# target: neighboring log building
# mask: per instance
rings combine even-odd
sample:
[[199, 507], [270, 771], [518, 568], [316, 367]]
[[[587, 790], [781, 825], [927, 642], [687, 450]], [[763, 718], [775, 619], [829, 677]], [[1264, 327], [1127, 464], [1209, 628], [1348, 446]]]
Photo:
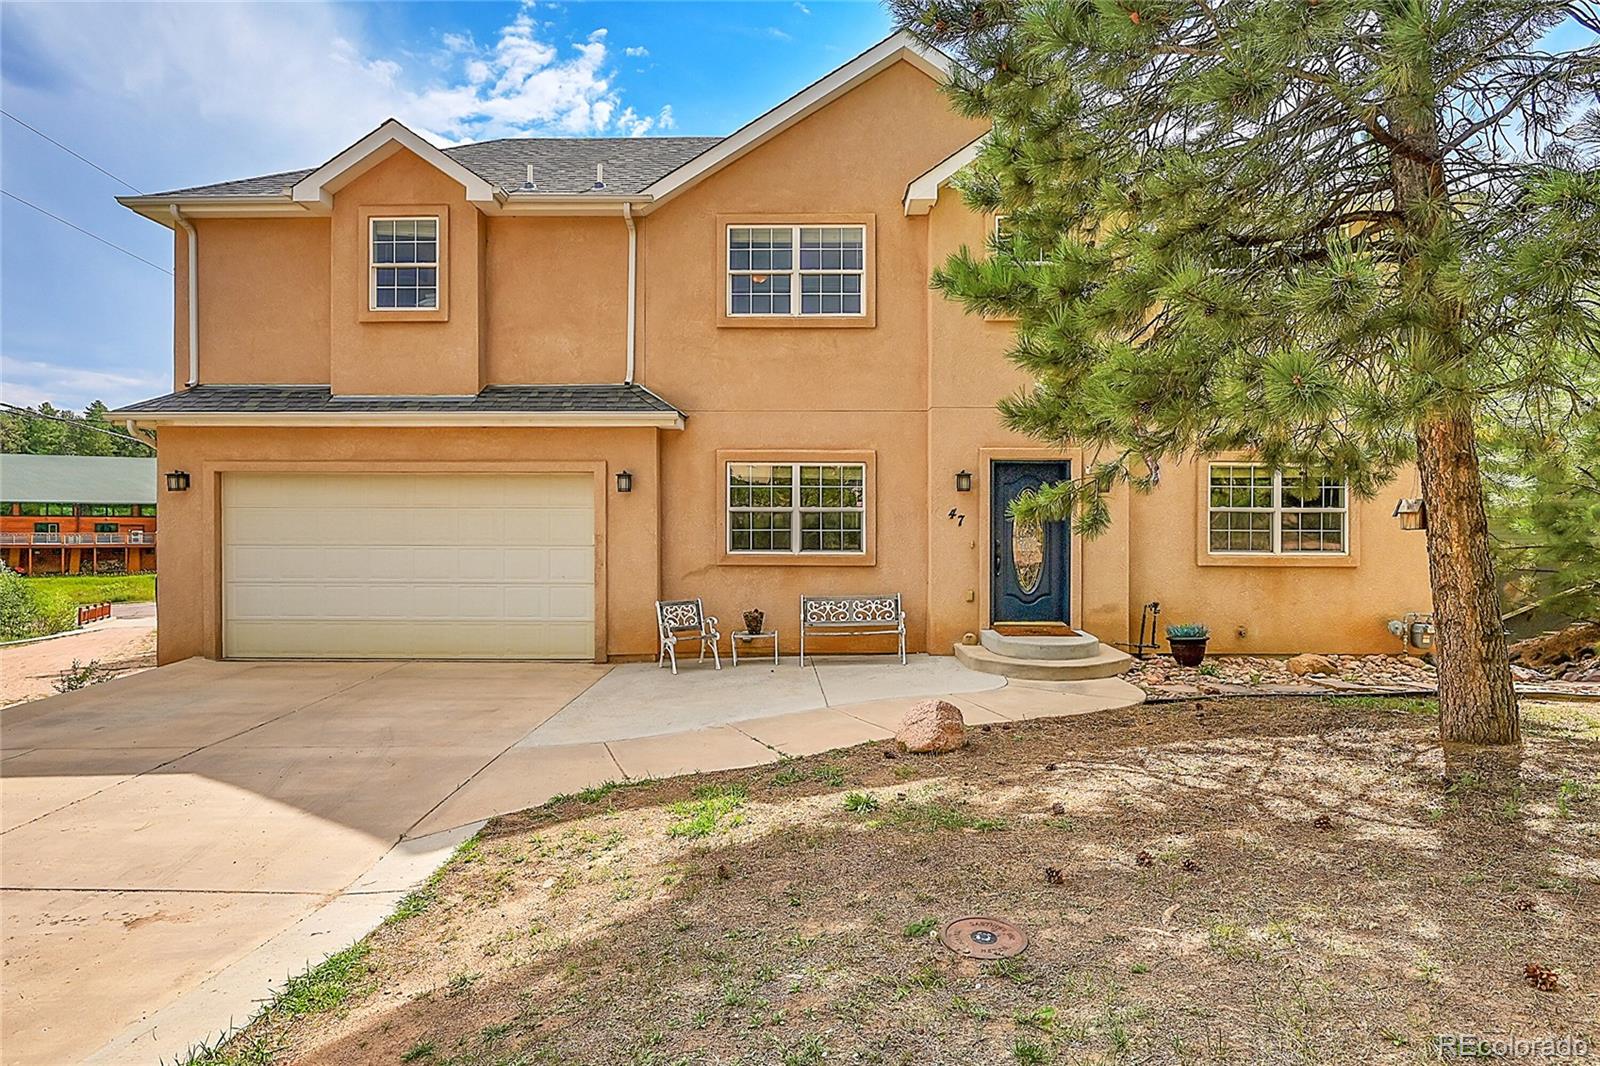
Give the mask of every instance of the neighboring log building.
[[0, 454], [0, 546], [6, 566], [21, 573], [89, 573], [154, 571], [156, 567], [156, 510], [157, 466], [154, 458], [97, 457]]

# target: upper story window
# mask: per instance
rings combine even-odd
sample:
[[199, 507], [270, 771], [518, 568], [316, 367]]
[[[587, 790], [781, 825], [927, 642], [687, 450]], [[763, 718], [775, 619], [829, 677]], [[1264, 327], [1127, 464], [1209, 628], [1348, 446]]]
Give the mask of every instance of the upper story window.
[[83, 516], [98, 517], [131, 517], [134, 512], [133, 504], [115, 504], [103, 505], [85, 505], [82, 510]]
[[1342, 554], [1348, 551], [1348, 487], [1346, 482], [1296, 471], [1276, 472], [1261, 464], [1214, 463], [1209, 466], [1209, 552], [1215, 554]]
[[438, 308], [439, 220], [435, 217], [411, 218], [371, 218], [370, 309], [375, 310], [432, 310]]
[[69, 503], [25, 503], [20, 504], [20, 514], [26, 516], [72, 516], [74, 512], [74, 505]]
[[866, 466], [860, 463], [727, 463], [728, 553], [865, 554]]
[[859, 225], [831, 226], [764, 226], [728, 226], [728, 315], [733, 316], [810, 316], [861, 317], [864, 313], [866, 227]]

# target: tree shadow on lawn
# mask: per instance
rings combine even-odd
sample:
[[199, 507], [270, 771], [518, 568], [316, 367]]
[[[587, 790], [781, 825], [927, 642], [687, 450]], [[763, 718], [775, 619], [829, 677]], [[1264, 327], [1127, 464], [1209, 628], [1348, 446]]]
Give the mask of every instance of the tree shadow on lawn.
[[[372, 937], [373, 990], [346, 1014], [256, 1023], [299, 1062], [797, 1062], [1196, 1061], [1413, 1062], [1431, 1056], [1436, 1033], [1597, 1036], [1596, 834], [1600, 832], [1600, 746], [1532, 727], [1516, 778], [1444, 781], [1431, 718], [1372, 706], [1309, 699], [1203, 702], [975, 729], [968, 749], [948, 756], [886, 758], [877, 744], [764, 768], [631, 786], [499, 819], [438, 882], [430, 906]], [[999, 965], [960, 959], [939, 945], [937, 927], [967, 913], [1012, 919], [1033, 937], [1025, 956]], [[705, 788], [744, 793], [698, 842], [673, 835]], [[1529, 961], [1559, 971], [1557, 992], [1533, 991], [1522, 979]]]

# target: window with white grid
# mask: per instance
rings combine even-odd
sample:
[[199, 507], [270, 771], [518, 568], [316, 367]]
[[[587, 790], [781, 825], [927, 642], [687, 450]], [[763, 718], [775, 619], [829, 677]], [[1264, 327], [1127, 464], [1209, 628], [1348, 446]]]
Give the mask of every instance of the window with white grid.
[[856, 463], [829, 464], [732, 462], [727, 464], [727, 519], [729, 553], [865, 554], [865, 464]]
[[1342, 554], [1348, 552], [1348, 487], [1345, 482], [1300, 471], [1275, 472], [1262, 464], [1214, 463], [1209, 466], [1208, 533], [1210, 554]]
[[856, 225], [834, 226], [767, 226], [731, 226], [727, 228], [728, 314], [734, 316], [860, 317], [865, 313], [865, 226]]
[[438, 308], [439, 220], [435, 217], [371, 219], [370, 306], [371, 310], [433, 310]]

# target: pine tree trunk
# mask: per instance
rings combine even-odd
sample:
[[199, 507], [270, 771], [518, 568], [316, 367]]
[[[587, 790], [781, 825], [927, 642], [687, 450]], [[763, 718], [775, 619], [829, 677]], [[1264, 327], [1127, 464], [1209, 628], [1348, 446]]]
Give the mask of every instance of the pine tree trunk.
[[1502, 745], [1520, 742], [1518, 715], [1500, 612], [1498, 588], [1488, 548], [1489, 537], [1473, 423], [1469, 412], [1429, 414], [1417, 425], [1418, 465], [1427, 520], [1427, 543], [1432, 589], [1440, 713], [1440, 739], [1447, 744]]

